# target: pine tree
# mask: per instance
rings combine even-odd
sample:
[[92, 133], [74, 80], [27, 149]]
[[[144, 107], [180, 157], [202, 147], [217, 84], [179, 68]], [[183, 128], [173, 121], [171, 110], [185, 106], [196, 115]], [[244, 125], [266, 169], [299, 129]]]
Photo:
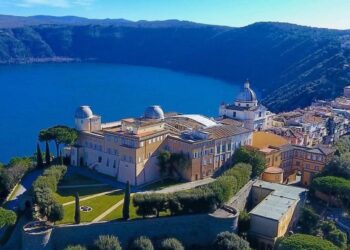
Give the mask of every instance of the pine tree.
[[74, 219], [76, 224], [80, 224], [80, 206], [79, 195], [80, 194], [76, 193], [75, 198], [75, 212]]
[[129, 213], [130, 197], [130, 186], [129, 182], [127, 182], [125, 192], [124, 198], [123, 211], [123, 219], [127, 220], [128, 218], [129, 220]]
[[46, 147], [45, 156], [46, 166], [49, 166], [51, 162], [50, 154], [50, 150], [48, 141], [46, 141]]
[[42, 168], [44, 164], [43, 165], [43, 160], [41, 151], [39, 143], [37, 143], [37, 156], [36, 154], [37, 160], [37, 166], [38, 168]]

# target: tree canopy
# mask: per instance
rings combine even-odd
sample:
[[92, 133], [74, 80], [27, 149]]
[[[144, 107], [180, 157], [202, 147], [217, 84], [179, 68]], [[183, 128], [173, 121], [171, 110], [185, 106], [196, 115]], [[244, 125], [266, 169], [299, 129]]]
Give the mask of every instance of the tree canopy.
[[0, 207], [0, 228], [5, 227], [3, 226], [7, 226], [14, 225], [16, 223], [17, 217], [16, 213], [11, 210], [8, 210]]
[[214, 249], [217, 250], [249, 250], [251, 249], [248, 242], [237, 235], [233, 233], [229, 232], [223, 232], [219, 234], [218, 234], [216, 239], [213, 244]]
[[250, 176], [254, 177], [252, 178], [260, 176], [262, 174], [266, 167], [266, 160], [264, 156], [262, 154], [255, 150], [248, 150], [248, 149], [244, 147], [239, 147], [241, 148], [237, 149], [233, 156], [233, 162], [234, 164], [241, 163], [246, 163], [251, 165], [252, 167], [252, 175]]
[[181, 172], [189, 167], [191, 163], [188, 155], [183, 153], [184, 152], [176, 153], [172, 153], [166, 150], [161, 152], [160, 153], [157, 158], [158, 160], [158, 164], [160, 171], [161, 175], [164, 177], [174, 177], [175, 175], [180, 176], [181, 176]]
[[277, 250], [306, 250], [304, 249], [311, 250], [339, 250], [339, 248], [330, 242], [319, 237], [314, 236], [305, 234], [294, 234], [294, 235], [286, 237], [281, 238], [277, 243]]
[[73, 144], [76, 140], [78, 138], [78, 134], [76, 130], [68, 127], [66, 126], [59, 125], [57, 126], [51, 127], [47, 129], [44, 129], [39, 132], [39, 141], [54, 141], [55, 145], [56, 145], [57, 157], [59, 156], [59, 148], [61, 144], [68, 145]]

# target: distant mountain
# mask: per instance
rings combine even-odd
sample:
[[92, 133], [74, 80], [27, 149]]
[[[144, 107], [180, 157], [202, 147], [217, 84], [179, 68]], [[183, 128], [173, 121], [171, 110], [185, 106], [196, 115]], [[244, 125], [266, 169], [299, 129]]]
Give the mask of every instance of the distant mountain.
[[166, 68], [210, 76], [234, 82], [241, 82], [249, 78], [254, 88], [261, 92], [264, 104], [274, 111], [288, 110], [308, 105], [314, 99], [325, 99], [332, 98], [340, 94], [343, 87], [350, 84], [350, 31], [313, 28], [284, 23], [275, 23], [271, 22], [257, 23], [241, 28], [208, 25], [176, 20], [160, 21], [143, 21], [133, 22], [121, 19], [94, 20], [76, 17], [58, 17], [42, 16], [26, 17], [0, 16], [0, 62], [5, 63], [13, 63], [39, 61], [55, 61], [63, 58], [77, 60], [142, 65]]

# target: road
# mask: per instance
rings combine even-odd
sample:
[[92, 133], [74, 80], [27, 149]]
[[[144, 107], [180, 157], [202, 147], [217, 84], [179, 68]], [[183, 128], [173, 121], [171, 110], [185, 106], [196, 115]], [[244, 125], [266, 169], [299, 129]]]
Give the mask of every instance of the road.
[[16, 192], [12, 197], [6, 204], [6, 206], [8, 209], [15, 210], [18, 208], [21, 203], [21, 199], [24, 195], [25, 192], [31, 188], [32, 184], [37, 178], [39, 176], [42, 174], [43, 170], [34, 170], [30, 172], [20, 181], [19, 188], [14, 192]]

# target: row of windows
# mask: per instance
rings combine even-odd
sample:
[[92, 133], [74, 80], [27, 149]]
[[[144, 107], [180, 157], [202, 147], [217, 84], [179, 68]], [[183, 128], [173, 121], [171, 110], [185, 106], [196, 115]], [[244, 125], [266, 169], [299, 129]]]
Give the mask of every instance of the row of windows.
[[214, 152], [213, 148], [209, 148], [211, 149], [206, 149], [203, 151], [195, 151], [193, 154], [193, 159], [199, 158], [205, 155], [210, 155], [214, 153]]
[[293, 156], [310, 160], [317, 161], [321, 162], [324, 161], [324, 156], [318, 154], [314, 154], [301, 151], [297, 151], [299, 150], [295, 151], [291, 151], [283, 152], [282, 155], [282, 159], [288, 159], [293, 157]]
[[[160, 136], [147, 140], [148, 144], [149, 144], [161, 141], [163, 140], [163, 136]], [[143, 147], [143, 143], [143, 142], [141, 142], [142, 145], [139, 146]]]

